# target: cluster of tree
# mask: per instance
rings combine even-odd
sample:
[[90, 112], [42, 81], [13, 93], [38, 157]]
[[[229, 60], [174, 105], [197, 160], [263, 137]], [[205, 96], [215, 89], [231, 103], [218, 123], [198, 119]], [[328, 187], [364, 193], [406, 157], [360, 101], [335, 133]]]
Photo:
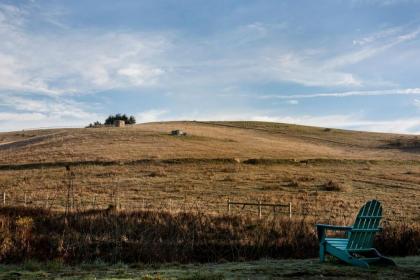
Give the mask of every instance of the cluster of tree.
[[135, 124], [136, 122], [136, 120], [134, 116], [128, 116], [125, 114], [118, 114], [114, 115], [110, 115], [105, 121], [103, 125], [101, 122], [97, 121], [88, 125], [87, 128], [100, 127], [104, 125], [113, 125], [115, 121], [119, 120], [123, 120], [126, 124]]
[[86, 127], [88, 128], [101, 127], [102, 125], [102, 123], [98, 121], [93, 122], [95, 123], [91, 123]]
[[118, 120], [122, 120], [125, 121], [126, 124], [135, 124], [136, 122], [134, 116], [129, 116], [129, 117], [125, 114], [117, 114], [115, 115], [110, 115], [105, 121], [105, 125], [110, 125], [114, 124], [114, 122]]

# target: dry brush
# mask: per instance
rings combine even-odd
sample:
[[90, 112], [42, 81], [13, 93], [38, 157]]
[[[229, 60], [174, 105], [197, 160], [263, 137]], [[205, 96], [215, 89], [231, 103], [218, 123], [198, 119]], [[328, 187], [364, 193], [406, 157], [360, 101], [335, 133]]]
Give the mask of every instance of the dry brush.
[[[34, 208], [7, 208], [0, 208], [0, 262], [19, 262], [29, 259], [44, 261], [49, 260], [57, 260], [69, 263], [91, 262], [99, 260], [109, 262], [135, 262], [152, 263], [175, 262], [209, 262], [250, 260], [264, 257], [273, 258], [311, 258], [317, 256], [318, 244], [313, 220], [302, 218], [296, 219], [280, 218], [265, 220], [257, 220], [246, 217], [219, 215], [207, 215], [199, 212], [175, 213], [146, 211], [128, 212], [117, 212], [113, 210], [95, 210], [67, 213], [50, 211]], [[420, 232], [418, 225], [396, 224], [392, 225], [386, 224], [382, 233], [377, 237], [376, 244], [378, 249], [389, 255], [408, 255], [419, 254]]]

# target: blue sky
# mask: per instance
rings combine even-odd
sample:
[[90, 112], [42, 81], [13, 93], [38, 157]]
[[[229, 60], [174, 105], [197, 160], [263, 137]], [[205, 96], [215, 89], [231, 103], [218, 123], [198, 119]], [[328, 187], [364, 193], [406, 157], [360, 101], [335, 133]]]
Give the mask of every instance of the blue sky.
[[146, 1], [14, 1], [0, 0], [0, 131], [44, 127], [84, 126], [96, 120], [103, 120], [108, 114], [123, 113], [135, 115], [139, 122], [166, 120], [262, 120], [362, 130], [420, 134], [420, 1], [369, 0], [336, 1], [190, 1], [186, 0]]

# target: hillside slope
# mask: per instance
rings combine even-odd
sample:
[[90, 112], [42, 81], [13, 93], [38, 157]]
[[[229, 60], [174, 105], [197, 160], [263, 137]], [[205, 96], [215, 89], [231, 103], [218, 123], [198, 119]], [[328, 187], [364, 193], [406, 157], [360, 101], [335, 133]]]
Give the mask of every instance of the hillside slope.
[[[128, 209], [199, 209], [211, 213], [225, 213], [227, 198], [242, 201], [259, 201], [293, 204], [293, 212], [338, 220], [351, 219], [359, 207], [368, 199], [376, 198], [384, 202], [387, 219], [420, 222], [420, 154], [416, 136], [360, 132], [261, 122], [163, 122], [144, 124], [123, 128], [63, 129], [0, 133], [0, 193], [7, 192], [7, 205], [31, 205], [63, 210], [65, 205], [69, 176], [64, 166], [71, 162], [78, 207], [105, 208], [118, 202], [120, 207]], [[181, 129], [187, 132], [187, 136], [170, 136], [172, 129]], [[240, 211], [255, 215], [256, 209], [251, 207]], [[270, 215], [270, 209], [263, 209], [263, 215]]]
[[[420, 137], [407, 135], [361, 132], [262, 122], [162, 122], [136, 125], [131, 127], [121, 128], [69, 129], [36, 130], [4, 133], [0, 133], [0, 164], [66, 161], [92, 161], [154, 159], [189, 158], [237, 158], [241, 159], [256, 158], [281, 158], [296, 159], [319, 158], [356, 159], [420, 160]], [[180, 129], [186, 131], [189, 135], [180, 137], [168, 135], [172, 129]]]

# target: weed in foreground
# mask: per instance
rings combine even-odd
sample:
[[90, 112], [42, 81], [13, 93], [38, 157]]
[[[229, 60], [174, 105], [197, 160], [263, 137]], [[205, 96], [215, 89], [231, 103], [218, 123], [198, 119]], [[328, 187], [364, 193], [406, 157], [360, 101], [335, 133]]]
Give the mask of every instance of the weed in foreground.
[[[221, 215], [208, 215], [198, 212], [182, 212], [176, 213], [147, 211], [123, 212], [102, 210], [64, 213], [30, 208], [0, 208], [0, 262], [18, 262], [29, 260], [25, 265], [28, 270], [35, 271], [40, 267], [37, 262], [58, 261], [50, 266], [59, 268], [62, 263], [74, 264], [79, 262], [88, 267], [91, 263], [101, 264], [106, 263], [143, 263], [148, 264], [202, 262], [235, 261], [253, 260], [263, 258], [312, 258], [318, 256], [318, 242], [314, 226], [315, 222], [323, 222], [305, 218], [290, 219], [283, 217], [277, 217], [270, 219], [255, 219], [248, 217]], [[388, 255], [419, 255], [420, 231], [418, 224], [385, 224], [383, 232], [376, 237], [376, 248]], [[32, 221], [29, 234], [21, 234], [22, 228], [27, 229], [27, 223], [20, 222], [23, 218]], [[125, 264], [120, 264], [122, 270], [127, 268]], [[343, 221], [334, 221], [341, 225]]]

